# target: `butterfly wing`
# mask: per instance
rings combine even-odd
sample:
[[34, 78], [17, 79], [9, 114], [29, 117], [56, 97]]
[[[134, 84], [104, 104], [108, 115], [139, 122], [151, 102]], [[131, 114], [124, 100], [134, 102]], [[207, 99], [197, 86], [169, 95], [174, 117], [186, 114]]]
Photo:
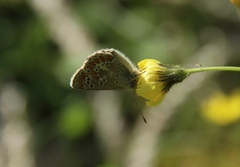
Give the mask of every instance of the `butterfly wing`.
[[126, 89], [130, 89], [134, 88], [137, 78], [139, 71], [128, 58], [124, 56], [121, 52], [113, 49], [103, 49], [95, 52], [86, 59], [82, 67], [76, 71], [76, 73], [72, 76], [70, 84], [71, 87], [76, 89], [91, 90], [103, 90]]

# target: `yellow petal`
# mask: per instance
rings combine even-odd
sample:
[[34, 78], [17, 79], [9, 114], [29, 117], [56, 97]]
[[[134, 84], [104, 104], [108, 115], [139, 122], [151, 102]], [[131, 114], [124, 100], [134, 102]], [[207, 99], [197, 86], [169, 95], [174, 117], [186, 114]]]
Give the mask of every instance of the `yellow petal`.
[[161, 66], [159, 61], [152, 59], [146, 59], [144, 60], [139, 62], [138, 65], [139, 69], [141, 74], [140, 73], [139, 79], [137, 83], [137, 87], [136, 91], [137, 95], [142, 97], [149, 101], [145, 103], [149, 106], [153, 106], [159, 104], [163, 99], [165, 95], [166, 94], [162, 92], [163, 86], [163, 82], [161, 82], [159, 76], [160, 78], [159, 72], [164, 70], [165, 69]]
[[239, 8], [240, 8], [240, 0], [230, 0], [233, 4]]

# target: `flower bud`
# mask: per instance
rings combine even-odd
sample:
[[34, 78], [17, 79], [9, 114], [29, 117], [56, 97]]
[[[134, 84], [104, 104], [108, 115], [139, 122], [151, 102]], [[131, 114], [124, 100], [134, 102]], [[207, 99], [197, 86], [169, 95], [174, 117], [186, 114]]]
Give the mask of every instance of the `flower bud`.
[[147, 106], [153, 106], [158, 104], [162, 101], [166, 94], [174, 84], [178, 83], [182, 81], [189, 75], [188, 73], [184, 71], [184, 69], [177, 65], [169, 65], [163, 64], [156, 60], [152, 59], [147, 59], [143, 60], [138, 63], [138, 67], [140, 72], [137, 82], [136, 90], [135, 90], [137, 95], [142, 97], [146, 99], [147, 100], [146, 102]]

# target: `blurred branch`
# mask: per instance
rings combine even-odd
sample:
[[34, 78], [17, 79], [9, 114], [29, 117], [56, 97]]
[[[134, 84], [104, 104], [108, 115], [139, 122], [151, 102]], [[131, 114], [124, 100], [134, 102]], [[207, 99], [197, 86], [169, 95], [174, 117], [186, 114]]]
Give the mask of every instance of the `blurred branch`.
[[[169, 93], [165, 99], [163, 103], [156, 107], [148, 108], [146, 109], [145, 116], [148, 121], [147, 125], [143, 123], [142, 118], [139, 118], [132, 133], [132, 139], [129, 144], [129, 147], [126, 153], [124, 158], [126, 167], [149, 167], [154, 166], [154, 161], [159, 153], [159, 138], [161, 138], [161, 133], [163, 129], [167, 126], [168, 120], [178, 111], [177, 107], [185, 101], [191, 93], [201, 87], [205, 81], [211, 77], [214, 73], [206, 73], [202, 74], [198, 74], [191, 76], [180, 84], [175, 86]], [[207, 62], [208, 64], [221, 65], [226, 64], [230, 54], [227, 43], [224, 38], [215, 37], [212, 41], [208, 43], [200, 49], [198, 53], [187, 63], [183, 67], [196, 64], [196, 62]]]
[[102, 148], [106, 154], [107, 159], [111, 162], [119, 162], [122, 151], [126, 133], [125, 128], [125, 123], [123, 118], [122, 115], [120, 106], [121, 106], [119, 98], [116, 93], [117, 92], [109, 91], [100, 91], [102, 92], [97, 92], [92, 100], [91, 100], [94, 112], [93, 115], [95, 122], [95, 127], [96, 133], [97, 133], [100, 140], [99, 141], [101, 144]]
[[7, 86], [3, 87], [2, 91], [0, 95], [0, 114], [2, 119], [2, 123], [0, 133], [0, 146], [1, 150], [0, 155], [1, 156], [0, 161], [0, 166], [9, 167], [35, 167], [34, 161], [29, 144], [32, 136], [31, 132], [31, 128], [27, 122], [26, 113], [26, 99], [22, 92], [14, 85]]
[[60, 47], [60, 48], [65, 55], [77, 55], [82, 52], [86, 53], [91, 50], [93, 50], [95, 44], [93, 40], [87, 32], [87, 31], [81, 23], [82, 22], [76, 20], [71, 13], [69, 7], [64, 0], [28, 0], [29, 3], [35, 11], [42, 19], [49, 30], [52, 38]]

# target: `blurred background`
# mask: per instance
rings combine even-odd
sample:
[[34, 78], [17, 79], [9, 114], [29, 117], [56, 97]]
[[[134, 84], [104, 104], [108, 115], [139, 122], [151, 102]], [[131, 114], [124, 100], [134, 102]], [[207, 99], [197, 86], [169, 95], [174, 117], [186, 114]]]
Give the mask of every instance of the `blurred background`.
[[[81, 67], [85, 58], [96, 50], [104, 48], [115, 48], [126, 54], [136, 65], [142, 59], [153, 58], [167, 64], [178, 64], [186, 68], [205, 66], [227, 65], [240, 66], [240, 20], [239, 9], [228, 0], [151, 0], [147, 1], [109, 0], [0, 0], [0, 167], [159, 167], [210, 167], [214, 166], [223, 167], [237, 167], [240, 163], [240, 95], [239, 87], [240, 79], [239, 73], [229, 72], [214, 72], [193, 74], [181, 83], [172, 88], [162, 103], [155, 107], [146, 107], [144, 101], [137, 98], [133, 92], [115, 91], [80, 91], [71, 89], [69, 85], [70, 78], [77, 69]], [[148, 122], [146, 125], [139, 114], [141, 109]]]

